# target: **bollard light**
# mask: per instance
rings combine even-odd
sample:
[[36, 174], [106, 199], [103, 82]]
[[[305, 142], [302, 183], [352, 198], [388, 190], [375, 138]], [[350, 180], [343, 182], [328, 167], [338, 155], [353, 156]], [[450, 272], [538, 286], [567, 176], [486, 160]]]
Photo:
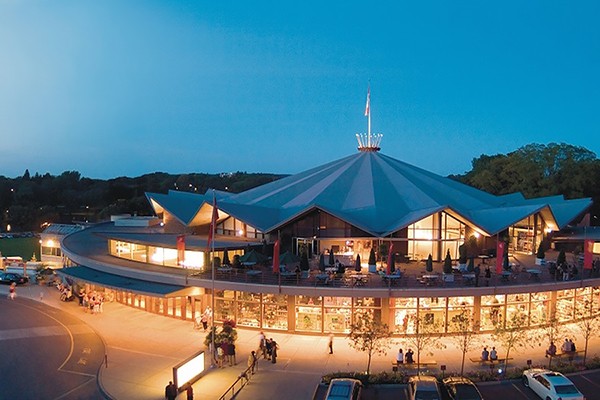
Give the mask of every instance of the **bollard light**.
[[530, 360], [529, 358], [526, 362], [529, 368], [531, 368], [532, 362], [531, 358]]

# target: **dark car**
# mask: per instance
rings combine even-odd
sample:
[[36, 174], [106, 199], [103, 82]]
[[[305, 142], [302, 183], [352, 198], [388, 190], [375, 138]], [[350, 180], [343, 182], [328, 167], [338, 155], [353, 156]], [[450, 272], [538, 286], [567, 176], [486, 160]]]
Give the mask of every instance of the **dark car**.
[[482, 396], [476, 385], [469, 379], [464, 377], [448, 377], [442, 381], [449, 396], [451, 400], [483, 400]]
[[0, 283], [6, 284], [10, 284], [14, 283], [19, 284], [24, 284], [28, 282], [28, 277], [21, 275], [17, 273], [7, 272], [0, 272]]

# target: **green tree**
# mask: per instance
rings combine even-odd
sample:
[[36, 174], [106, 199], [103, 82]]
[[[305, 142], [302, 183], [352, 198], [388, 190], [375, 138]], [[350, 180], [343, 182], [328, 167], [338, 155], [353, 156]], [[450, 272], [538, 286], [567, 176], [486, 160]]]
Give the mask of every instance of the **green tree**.
[[576, 330], [580, 333], [584, 340], [584, 349], [583, 364], [585, 365], [587, 357], [589, 341], [592, 336], [595, 336], [600, 329], [600, 320], [597, 314], [595, 314], [593, 302], [587, 299], [577, 305], [575, 312], [576, 319], [575, 326]]
[[376, 319], [375, 319], [371, 312], [364, 311], [355, 313], [354, 317], [354, 321], [351, 325], [348, 337], [351, 347], [360, 352], [366, 352], [368, 356], [367, 369], [367, 375], [369, 375], [372, 358], [373, 354], [386, 354], [391, 345], [391, 333], [387, 325]]
[[464, 372], [464, 366], [466, 355], [468, 352], [472, 350], [479, 341], [478, 336], [474, 329], [474, 323], [473, 312], [471, 308], [461, 307], [459, 313], [452, 317], [448, 329], [454, 333], [450, 338], [453, 343], [462, 354], [460, 375], [462, 376]]
[[504, 370], [506, 371], [507, 366], [510, 356], [511, 350], [518, 348], [533, 347], [533, 342], [531, 339], [531, 334], [528, 329], [523, 329], [523, 326], [526, 326], [527, 318], [527, 313], [526, 313], [520, 309], [507, 319], [505, 325], [501, 324], [497, 324], [495, 331], [492, 336], [492, 338], [501, 348], [505, 349], [505, 355]]
[[414, 335], [406, 337], [406, 341], [410, 348], [415, 348], [416, 356], [417, 375], [420, 371], [421, 357], [422, 353], [431, 356], [434, 354], [434, 349], [443, 349], [445, 346], [442, 341], [442, 337], [443, 325], [427, 315], [417, 317], [415, 321], [415, 331]]

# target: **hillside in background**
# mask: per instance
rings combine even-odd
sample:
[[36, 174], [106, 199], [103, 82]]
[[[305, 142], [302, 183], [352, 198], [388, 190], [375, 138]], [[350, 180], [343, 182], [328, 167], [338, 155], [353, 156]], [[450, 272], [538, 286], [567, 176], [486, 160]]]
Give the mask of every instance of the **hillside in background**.
[[113, 214], [152, 215], [152, 211], [145, 196], [146, 192], [166, 193], [170, 189], [204, 194], [207, 189], [216, 189], [236, 193], [279, 179], [285, 175], [240, 172], [221, 174], [200, 174], [196, 173], [175, 175], [164, 173], [153, 173], [134, 178], [122, 177], [106, 180], [83, 178], [75, 171], [67, 171], [58, 176], [36, 174], [32, 176], [27, 169], [22, 177], [14, 178], [0, 177], [0, 232], [7, 232], [9, 224], [11, 232], [28, 231], [39, 232], [45, 223], [96, 222], [109, 219]]

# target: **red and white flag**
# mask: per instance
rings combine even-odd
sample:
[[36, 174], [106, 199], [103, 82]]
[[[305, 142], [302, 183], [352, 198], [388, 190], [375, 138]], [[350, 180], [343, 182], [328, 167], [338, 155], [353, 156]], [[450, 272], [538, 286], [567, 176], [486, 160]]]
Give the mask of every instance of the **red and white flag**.
[[178, 266], [183, 267], [185, 262], [185, 235], [181, 234], [183, 235], [178, 235], [176, 239], [177, 249], [177, 262]]
[[208, 234], [207, 247], [207, 251], [210, 251], [212, 242], [213, 241], [216, 228], [216, 224], [218, 219], [218, 210], [217, 205], [216, 198], [213, 191], [213, 202], [212, 206], [213, 206], [211, 221], [209, 230]]
[[277, 239], [274, 245], [273, 258], [273, 272], [275, 273], [279, 273], [280, 271], [280, 261], [279, 257], [280, 247], [280, 243]]
[[591, 240], [587, 239], [585, 240], [584, 241], [584, 269], [586, 269], [591, 270], [593, 266], [593, 252], [594, 240]]
[[367, 116], [369, 116], [370, 112], [370, 86], [368, 89], [366, 102], [365, 113], [364, 115]]

